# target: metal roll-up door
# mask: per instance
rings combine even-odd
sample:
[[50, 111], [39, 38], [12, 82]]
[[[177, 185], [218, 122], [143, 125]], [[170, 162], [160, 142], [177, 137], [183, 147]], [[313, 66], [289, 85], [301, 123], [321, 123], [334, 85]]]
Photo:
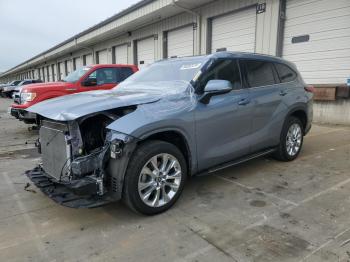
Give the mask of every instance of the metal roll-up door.
[[83, 62], [81, 58], [82, 57], [77, 57], [73, 59], [73, 66], [74, 70], [81, 68], [83, 66]]
[[50, 66], [46, 66], [45, 70], [47, 82], [50, 82], [52, 79], [52, 74]]
[[167, 35], [167, 54], [168, 58], [172, 57], [176, 57], [193, 56], [194, 54], [194, 34], [193, 25], [189, 26], [187, 26], [182, 28], [173, 30], [168, 32]]
[[72, 60], [66, 60], [67, 66], [67, 75], [71, 73], [73, 70], [73, 65]]
[[47, 79], [45, 71], [45, 67], [43, 67], [41, 68], [42, 74], [42, 78], [44, 79], [41, 79], [45, 82], [47, 82]]
[[155, 60], [155, 40], [153, 36], [152, 37], [137, 41], [137, 64], [139, 68], [140, 69], [141, 69], [147, 65], [153, 63]]
[[113, 48], [113, 62], [116, 64], [128, 64], [128, 45], [126, 44], [124, 45], [117, 46]]
[[34, 71], [34, 78], [36, 79], [40, 79], [40, 70], [36, 69]]
[[212, 19], [211, 26], [211, 53], [214, 53], [218, 51], [232, 51], [251, 52], [255, 52], [256, 38], [256, 7], [250, 8], [215, 18]]
[[57, 74], [56, 65], [54, 64], [51, 65], [51, 70], [53, 75], [52, 76], [52, 81], [56, 81], [57, 79]]
[[321, 0], [317, 1], [305, 0], [288, 0], [286, 7], [286, 19], [284, 32], [283, 57], [295, 63], [300, 71], [305, 81], [309, 84], [338, 84], [345, 83], [350, 71], [350, 1], [346, 0]]
[[107, 50], [103, 50], [96, 52], [96, 60], [97, 64], [107, 64], [108, 62], [107, 54]]
[[84, 67], [86, 65], [92, 65], [93, 63], [93, 56], [90, 54], [86, 54], [88, 55], [84, 55], [83, 58], [83, 63]]
[[65, 64], [64, 62], [60, 62], [59, 64], [60, 72], [60, 80], [63, 80], [64, 79], [66, 75], [65, 74]]

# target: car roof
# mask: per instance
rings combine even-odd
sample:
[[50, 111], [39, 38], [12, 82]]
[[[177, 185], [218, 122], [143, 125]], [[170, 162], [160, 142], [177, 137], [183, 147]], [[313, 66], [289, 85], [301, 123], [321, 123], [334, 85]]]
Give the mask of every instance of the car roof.
[[220, 51], [212, 54], [206, 55], [196, 56], [192, 56], [176, 58], [172, 58], [161, 60], [162, 61], [170, 60], [171, 61], [176, 61], [187, 60], [192, 58], [215, 59], [226, 58], [247, 59], [251, 59], [264, 61], [276, 63], [282, 63], [287, 65], [295, 69], [297, 69], [296, 68], [295, 64], [282, 58], [270, 55], [256, 53], [242, 52]]
[[91, 64], [87, 65], [81, 67], [97, 68], [112, 67], [136, 67], [135, 65], [125, 64]]

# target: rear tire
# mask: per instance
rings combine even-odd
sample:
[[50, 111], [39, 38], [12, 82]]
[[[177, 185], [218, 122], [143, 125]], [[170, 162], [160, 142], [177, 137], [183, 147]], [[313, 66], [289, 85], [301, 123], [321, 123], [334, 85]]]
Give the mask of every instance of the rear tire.
[[294, 117], [289, 117], [285, 122], [281, 134], [280, 139], [280, 143], [277, 150], [274, 154], [275, 158], [281, 161], [286, 161], [284, 162], [292, 161], [296, 159], [300, 153], [303, 144], [304, 130], [302, 123], [298, 118]]
[[153, 140], [145, 143], [138, 147], [130, 160], [126, 173], [124, 182], [123, 199], [124, 203], [131, 209], [137, 212], [147, 215], [153, 215], [161, 213], [169, 209], [179, 198], [183, 189], [187, 176], [187, 165], [184, 156], [178, 148], [172, 144], [166, 142]]

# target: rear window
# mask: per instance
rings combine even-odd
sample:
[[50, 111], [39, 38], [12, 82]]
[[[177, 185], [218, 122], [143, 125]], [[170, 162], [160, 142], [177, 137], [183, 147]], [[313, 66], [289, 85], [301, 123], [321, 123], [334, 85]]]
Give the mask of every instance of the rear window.
[[274, 75], [274, 72], [272, 64], [264, 61], [248, 60], [243, 61], [243, 62], [245, 66], [246, 78], [248, 83], [250, 87], [256, 87], [272, 85], [276, 83]]
[[275, 63], [275, 66], [281, 82], [284, 83], [293, 81], [296, 79], [297, 75], [294, 70], [293, 70], [287, 66], [283, 64]]

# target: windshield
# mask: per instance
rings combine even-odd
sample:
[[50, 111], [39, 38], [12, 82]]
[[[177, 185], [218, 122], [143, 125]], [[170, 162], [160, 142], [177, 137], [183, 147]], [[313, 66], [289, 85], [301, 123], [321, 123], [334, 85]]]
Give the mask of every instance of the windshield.
[[91, 69], [91, 67], [83, 67], [74, 71], [69, 74], [68, 75], [63, 81], [66, 82], [74, 83], [78, 81], [83, 75]]
[[117, 87], [119, 90], [132, 89], [138, 88], [163, 90], [166, 89], [173, 88], [173, 85], [170, 83], [183, 83], [182, 87], [183, 86], [187, 86], [197, 79], [201, 73], [201, 69], [208, 60], [208, 58], [204, 57], [198, 57], [194, 58], [170, 60], [157, 62], [143, 69], [131, 76]]
[[16, 86], [23, 81], [20, 81], [16, 80], [18, 81], [13, 81], [11, 84], [11, 86]]

